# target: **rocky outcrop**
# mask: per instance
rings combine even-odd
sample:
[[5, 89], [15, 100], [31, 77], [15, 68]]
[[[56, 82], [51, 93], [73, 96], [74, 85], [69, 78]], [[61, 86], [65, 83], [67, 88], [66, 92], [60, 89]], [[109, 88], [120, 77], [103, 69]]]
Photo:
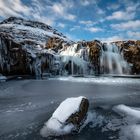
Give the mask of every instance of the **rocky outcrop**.
[[62, 135], [66, 135], [74, 132], [78, 132], [83, 124], [86, 118], [89, 105], [89, 104], [88, 100], [84, 97], [80, 96], [82, 97], [70, 98], [68, 98], [62, 102], [59, 106], [55, 111], [50, 119], [46, 122], [44, 126], [41, 130], [40, 132], [43, 137], [47, 137], [51, 136], [53, 137]]
[[[66, 75], [73, 74], [71, 75], [94, 74], [106, 74], [110, 73], [109, 63], [107, 57], [101, 54], [106, 53], [105, 44], [97, 40], [91, 41], [82, 41], [74, 42], [70, 40], [65, 36], [61, 33], [49, 26], [43, 23], [27, 20], [20, 18], [12, 17], [7, 19], [0, 23], [0, 73], [7, 75], [16, 75], [20, 74], [25, 75], [23, 74], [35, 75], [40, 77], [44, 73], [48, 73], [56, 75]], [[131, 68], [131, 74], [140, 74], [140, 41], [134, 41], [128, 40], [130, 41], [124, 41], [112, 42], [119, 47], [119, 52], [123, 57], [125, 61], [120, 62], [122, 63], [126, 61]], [[119, 67], [118, 61], [116, 65], [116, 60], [112, 56], [112, 66], [111, 66], [115, 73], [116, 67]], [[122, 68], [122, 70], [118, 73], [128, 74], [126, 68]], [[101, 62], [101, 58], [105, 59], [102, 66]], [[123, 64], [120, 65], [121, 67]]]
[[135, 41], [134, 41], [128, 40], [130, 41], [124, 41], [116, 42], [116, 43], [121, 49], [123, 53], [124, 58], [131, 66], [131, 74], [140, 74], [140, 42], [139, 40]]
[[0, 37], [0, 72], [4, 74], [5, 75], [12, 75], [25, 74], [29, 74], [30, 72], [29, 68], [27, 64], [27, 59], [25, 50], [23, 50], [21, 44], [13, 42], [13, 41], [1, 34]]
[[100, 73], [100, 57], [101, 53], [102, 43], [100, 41], [94, 40], [96, 41], [91, 41], [87, 42], [87, 46], [89, 47], [89, 57], [90, 61], [93, 65], [95, 73], [98, 74]]
[[76, 129], [80, 129], [81, 124], [82, 125], [87, 113], [89, 105], [89, 103], [88, 99], [84, 98], [82, 98], [79, 108], [79, 110], [70, 116], [66, 121], [66, 123], [70, 124], [69, 123], [75, 124], [74, 125], [78, 128]]
[[54, 51], [55, 47], [48, 47], [49, 45], [46, 46], [45, 44], [48, 44], [50, 39], [56, 40], [55, 45], [60, 46], [61, 41], [69, 42], [65, 36], [61, 33], [49, 26], [43, 23], [26, 20], [21, 18], [12, 17], [7, 19], [0, 23], [0, 73], [4, 74], [5, 75], [25, 75], [23, 74], [36, 75], [41, 76], [43, 72], [52, 73], [56, 74], [59, 68], [56, 63], [57, 59], [55, 55], [56, 51]]

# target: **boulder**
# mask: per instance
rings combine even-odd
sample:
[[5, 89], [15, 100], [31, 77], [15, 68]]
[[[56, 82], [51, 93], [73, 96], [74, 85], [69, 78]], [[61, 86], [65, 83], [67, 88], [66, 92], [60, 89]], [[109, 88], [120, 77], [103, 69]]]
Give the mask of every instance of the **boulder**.
[[40, 133], [43, 137], [56, 136], [65, 135], [76, 132], [80, 132], [79, 131], [81, 127], [84, 123], [84, 121], [86, 118], [89, 105], [88, 99], [85, 98], [85, 97], [79, 96], [81, 97], [72, 98], [68, 98], [62, 102], [52, 115], [50, 119], [46, 122], [44, 126], [41, 130]]
[[7, 78], [0, 73], [0, 82], [4, 82], [8, 79]]

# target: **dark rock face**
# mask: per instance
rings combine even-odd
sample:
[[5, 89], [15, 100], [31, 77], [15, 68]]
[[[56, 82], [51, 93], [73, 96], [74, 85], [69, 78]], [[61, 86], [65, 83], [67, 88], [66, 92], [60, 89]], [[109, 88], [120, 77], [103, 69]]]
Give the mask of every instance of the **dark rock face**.
[[[87, 74], [102, 74], [102, 69], [100, 64], [100, 60], [102, 52], [105, 49], [104, 44], [97, 40], [91, 41], [84, 41], [74, 42], [68, 39], [61, 33], [54, 29], [50, 26], [43, 23], [27, 20], [20, 18], [12, 17], [7, 19], [0, 23], [0, 73], [7, 75], [29, 74], [30, 75], [42, 75], [42, 73], [61, 74], [65, 72], [69, 74], [83, 74], [86, 70]], [[114, 42], [119, 48], [120, 46], [120, 51], [126, 61], [130, 64], [131, 68], [131, 74], [140, 74], [140, 41], [134, 41], [128, 40], [130, 41], [122, 41]], [[69, 58], [68, 62], [62, 62], [61, 58], [66, 56], [67, 54]], [[73, 57], [76, 60], [78, 61], [72, 61]], [[105, 65], [106, 70], [107, 69]]]
[[58, 52], [58, 50], [62, 49], [63, 45], [62, 47], [63, 43], [65, 43], [65, 41], [64, 40], [57, 37], [52, 37], [51, 39], [50, 37], [46, 43], [45, 47], [47, 48], [45, 49], [51, 49], [55, 51], [56, 52]]
[[89, 103], [88, 99], [84, 98], [83, 98], [80, 105], [79, 110], [79, 111], [73, 114], [67, 119], [66, 123], [71, 123], [75, 125], [76, 126], [78, 127], [76, 128], [80, 128], [80, 124], [81, 126], [83, 122], [86, 117], [89, 105]]
[[92, 68], [95, 74], [100, 74], [100, 61], [101, 49], [103, 44], [99, 41], [97, 40], [92, 40], [94, 41], [89, 41], [77, 42], [80, 44], [85, 47], [89, 49], [89, 51], [87, 52], [89, 52], [88, 56], [89, 62], [91, 65], [90, 64], [91, 70]]
[[28, 74], [30, 73], [27, 63], [27, 59], [25, 50], [23, 50], [21, 44], [16, 43], [11, 40], [8, 39], [1, 35], [0, 38], [0, 59], [1, 57], [0, 62], [1, 66], [0, 67], [0, 73], [3, 73], [5, 75]]
[[90, 41], [92, 42], [87, 42], [87, 47], [88, 45], [90, 49], [89, 50], [89, 58], [91, 63], [93, 64], [95, 73], [98, 74], [100, 73], [100, 56], [102, 43], [99, 41]]
[[5, 75], [26, 75], [24, 74], [33, 75], [40, 75], [41, 77], [42, 72], [55, 73], [57, 71], [53, 65], [55, 65], [55, 52], [52, 53], [52, 51], [48, 51], [48, 45], [46, 50], [45, 46], [50, 38], [52, 38], [58, 41], [54, 43], [59, 45], [62, 41], [66, 39], [66, 37], [61, 33], [49, 26], [43, 23], [27, 20], [20, 18], [12, 17], [7, 19], [0, 23], [0, 73], [4, 74]]
[[124, 58], [127, 62], [131, 64], [131, 74], [140, 74], [140, 41], [134, 41], [128, 40], [130, 41], [126, 41], [116, 42], [117, 45], [120, 46], [124, 56]]

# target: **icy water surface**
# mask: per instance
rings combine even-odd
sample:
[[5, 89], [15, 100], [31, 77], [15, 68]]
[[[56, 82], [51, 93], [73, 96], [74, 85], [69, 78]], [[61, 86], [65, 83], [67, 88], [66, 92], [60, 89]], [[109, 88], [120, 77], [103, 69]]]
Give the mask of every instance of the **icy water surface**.
[[[128, 106], [140, 108], [140, 79], [126, 78], [109, 78], [105, 77], [99, 78], [77, 78], [68, 77], [66, 78], [54, 78], [47, 80], [25, 80], [11, 81], [3, 83], [0, 83], [0, 140], [47, 140], [42, 138], [39, 132], [43, 125], [49, 118], [60, 102], [69, 97], [85, 96], [89, 99], [90, 105], [88, 114], [88, 118], [89, 124], [84, 127], [79, 134], [75, 134], [56, 138], [47, 138], [50, 139], [77, 140], [108, 140], [112, 139], [117, 140], [138, 140], [138, 134], [130, 131], [132, 129], [140, 132], [139, 125], [140, 121], [131, 121], [131, 117], [128, 119], [127, 115], [120, 115], [119, 111], [114, 110], [115, 107], [121, 104], [124, 104]], [[129, 132], [132, 134], [130, 137]]]

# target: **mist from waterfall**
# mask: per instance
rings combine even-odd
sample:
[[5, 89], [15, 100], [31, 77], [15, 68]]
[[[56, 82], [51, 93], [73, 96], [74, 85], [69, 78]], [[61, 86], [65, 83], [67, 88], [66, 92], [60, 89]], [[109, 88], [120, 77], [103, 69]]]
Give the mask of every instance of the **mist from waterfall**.
[[100, 58], [100, 63], [101, 73], [104, 74], [118, 74], [116, 75], [130, 74], [130, 67], [128, 63], [126, 62], [128, 61], [125, 61], [122, 53], [120, 48], [116, 45], [113, 43], [107, 43], [109, 44], [104, 44], [102, 48], [102, 52]]

